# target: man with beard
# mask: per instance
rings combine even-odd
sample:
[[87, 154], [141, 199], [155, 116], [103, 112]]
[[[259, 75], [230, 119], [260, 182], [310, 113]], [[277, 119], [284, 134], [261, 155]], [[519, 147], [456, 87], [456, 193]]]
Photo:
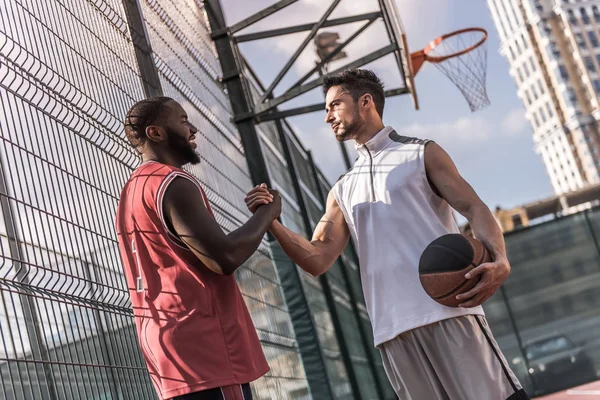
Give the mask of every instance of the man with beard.
[[192, 125], [180, 104], [167, 97], [155, 97], [138, 102], [129, 111], [125, 120], [125, 132], [132, 146], [141, 154], [142, 164], [134, 171], [122, 190], [117, 212], [116, 223], [119, 246], [133, 307], [139, 342], [153, 383], [161, 399], [228, 400], [252, 399], [249, 383], [268, 372], [268, 366], [249, 314], [233, 274], [257, 249], [268, 227], [281, 212], [281, 200], [274, 190], [266, 196], [265, 205], [237, 230], [226, 235], [216, 222], [205, 192], [193, 176], [181, 169], [185, 163], [197, 164], [201, 160], [195, 151], [197, 129]]
[[[400, 135], [394, 129], [383, 125], [384, 96], [383, 85], [375, 74], [366, 70], [348, 70], [338, 75], [325, 77], [323, 83], [326, 96], [326, 119], [339, 141], [355, 140], [358, 157], [352, 169], [340, 178], [329, 193], [325, 212], [310, 241], [274, 221], [270, 229], [284, 250], [297, 265], [315, 276], [325, 273], [340, 255], [351, 236], [356, 246], [360, 263], [363, 292], [374, 332], [375, 345], [380, 349], [388, 377], [400, 399], [502, 400], [528, 399], [493, 338], [480, 305], [500, 287], [510, 272], [502, 233], [490, 211], [459, 173], [448, 154], [434, 142]], [[419, 281], [418, 266], [421, 254], [432, 240], [449, 233], [460, 233], [453, 216], [452, 207], [468, 220], [476, 237], [483, 242], [492, 254], [493, 262], [483, 264], [470, 272], [466, 278], [481, 280], [472, 290], [458, 296], [462, 301], [461, 307], [453, 308], [438, 304], [425, 293]], [[249, 209], [258, 212], [270, 194], [262, 185], [253, 189], [245, 199]]]

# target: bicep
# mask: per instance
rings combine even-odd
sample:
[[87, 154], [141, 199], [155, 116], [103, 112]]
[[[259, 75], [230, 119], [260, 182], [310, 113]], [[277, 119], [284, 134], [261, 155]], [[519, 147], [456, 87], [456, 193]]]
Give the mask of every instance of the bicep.
[[227, 237], [204, 205], [204, 199], [195, 184], [185, 178], [177, 177], [167, 187], [163, 201], [163, 209], [165, 218], [172, 228], [174, 232], [199, 259], [202, 263], [215, 272], [223, 273], [221, 266], [223, 256], [226, 254], [226, 245]]
[[425, 164], [427, 176], [430, 182], [439, 195], [449, 203], [455, 210], [464, 215], [469, 212], [472, 206], [482, 202], [469, 183], [463, 178], [449, 155], [438, 145], [432, 142], [425, 147]]
[[341, 253], [348, 242], [349, 238], [349, 230], [343, 214], [332, 192], [330, 192], [328, 196], [325, 213], [319, 222], [313, 234], [312, 243], [320, 248], [324, 254], [338, 257]]

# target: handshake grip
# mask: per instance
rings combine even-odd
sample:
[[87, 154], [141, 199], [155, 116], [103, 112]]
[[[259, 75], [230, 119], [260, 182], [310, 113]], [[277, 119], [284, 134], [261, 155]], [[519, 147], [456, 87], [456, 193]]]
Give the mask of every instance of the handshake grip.
[[259, 208], [266, 207], [271, 211], [273, 219], [278, 218], [281, 213], [282, 204], [279, 192], [273, 189], [269, 189], [265, 184], [262, 184], [257, 186], [247, 193], [245, 200], [246, 205], [250, 212], [254, 214]]

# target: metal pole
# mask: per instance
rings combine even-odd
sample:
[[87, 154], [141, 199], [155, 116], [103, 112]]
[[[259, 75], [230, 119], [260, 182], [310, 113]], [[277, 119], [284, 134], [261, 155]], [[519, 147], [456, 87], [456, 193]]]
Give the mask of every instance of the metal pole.
[[[241, 35], [236, 35], [236, 40], [238, 43], [263, 39], [295, 33], [312, 30], [317, 23], [309, 23], [300, 25], [252, 33]], [[381, 17], [381, 11], [368, 13], [335, 19], [331, 19], [324, 22], [320, 27], [323, 28], [358, 22], [375, 18], [375, 19]]]
[[587, 227], [592, 238], [598, 257], [597, 261], [599, 266], [600, 266], [600, 244], [598, 241], [597, 236], [594, 229], [590, 219], [589, 216], [589, 210], [584, 211], [584, 215]]
[[526, 370], [528, 379], [534, 388], [535, 390], [535, 382], [531, 379], [529, 369], [530, 371], [530, 366], [525, 352], [522, 340], [510, 303], [507, 295], [505, 289], [504, 284], [500, 288], [500, 292], [504, 301], [508, 316], [516, 338], [523, 361], [525, 365]]
[[[270, 179], [252, 116], [252, 108], [245, 91], [242, 79], [242, 72], [234, 53], [231, 34], [218, 36], [214, 41], [223, 73], [223, 81], [226, 87], [237, 127], [240, 133], [251, 177], [254, 184], [264, 183], [271, 187]], [[207, 14], [212, 31], [227, 29], [219, 0], [208, 0], [205, 2]]]
[[162, 90], [158, 73], [152, 57], [152, 50], [142, 15], [141, 9], [138, 0], [123, 0], [123, 4], [131, 37], [135, 51], [137, 61], [144, 90], [146, 97], [162, 96]]

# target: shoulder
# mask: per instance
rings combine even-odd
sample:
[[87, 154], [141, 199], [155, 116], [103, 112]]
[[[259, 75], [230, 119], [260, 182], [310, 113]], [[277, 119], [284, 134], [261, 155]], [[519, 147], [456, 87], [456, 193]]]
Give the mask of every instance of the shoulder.
[[404, 144], [412, 144], [425, 146], [429, 143], [433, 142], [432, 140], [414, 137], [400, 135], [394, 130], [390, 132], [389, 137], [391, 140], [397, 143]]

